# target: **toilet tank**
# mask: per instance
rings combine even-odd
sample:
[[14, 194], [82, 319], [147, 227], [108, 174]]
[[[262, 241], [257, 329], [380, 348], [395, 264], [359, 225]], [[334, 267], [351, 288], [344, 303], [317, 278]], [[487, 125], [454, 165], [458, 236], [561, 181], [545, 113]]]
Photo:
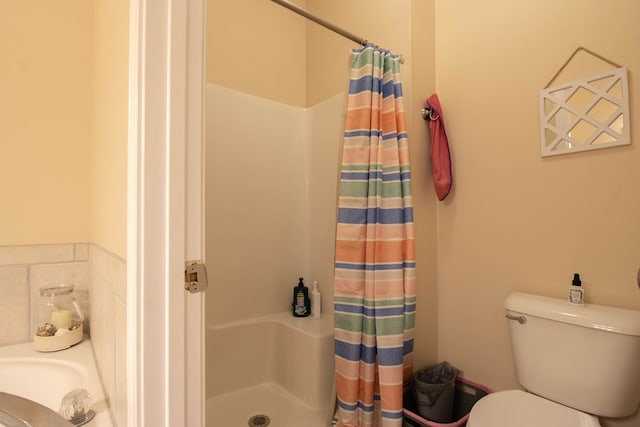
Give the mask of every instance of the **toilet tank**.
[[528, 391], [551, 400], [594, 415], [609, 417], [621, 417], [634, 414], [640, 401], [640, 311], [588, 304], [580, 307], [570, 305], [564, 300], [523, 293], [512, 293], [504, 300], [517, 379], [520, 385]]

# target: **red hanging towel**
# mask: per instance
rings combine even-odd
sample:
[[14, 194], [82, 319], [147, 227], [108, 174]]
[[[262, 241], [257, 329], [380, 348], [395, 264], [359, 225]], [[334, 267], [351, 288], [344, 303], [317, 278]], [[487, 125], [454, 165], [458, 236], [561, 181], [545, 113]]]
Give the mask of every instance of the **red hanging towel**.
[[434, 185], [438, 200], [442, 201], [446, 198], [450, 191], [452, 184], [452, 170], [448, 140], [446, 135], [442, 110], [437, 94], [433, 93], [426, 101], [426, 107], [430, 111], [425, 118], [429, 121], [429, 129], [432, 142], [430, 150], [430, 155], [432, 164]]

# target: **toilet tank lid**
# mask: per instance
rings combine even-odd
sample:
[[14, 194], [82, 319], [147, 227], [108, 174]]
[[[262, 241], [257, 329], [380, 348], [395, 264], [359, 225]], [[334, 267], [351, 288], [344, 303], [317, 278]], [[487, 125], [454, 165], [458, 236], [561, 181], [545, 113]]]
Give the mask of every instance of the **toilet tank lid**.
[[582, 306], [572, 306], [566, 300], [531, 294], [516, 292], [507, 296], [504, 306], [508, 310], [556, 321], [627, 335], [640, 336], [640, 311], [619, 308], [593, 304], [586, 304]]

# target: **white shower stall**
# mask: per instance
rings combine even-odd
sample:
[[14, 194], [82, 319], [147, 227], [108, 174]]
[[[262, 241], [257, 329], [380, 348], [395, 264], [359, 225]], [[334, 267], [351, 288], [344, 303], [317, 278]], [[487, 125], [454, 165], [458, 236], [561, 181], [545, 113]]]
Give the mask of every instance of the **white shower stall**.
[[[333, 405], [333, 324], [332, 319], [333, 271], [338, 169], [343, 129], [344, 93], [308, 108], [296, 107], [208, 83], [206, 103], [206, 254], [209, 278], [209, 289], [206, 296], [207, 352], [206, 356], [207, 376], [206, 392], [209, 427], [226, 425], [220, 417], [233, 416], [248, 418], [253, 415], [282, 416], [290, 410], [277, 412], [277, 403], [269, 405], [275, 414], [257, 414], [269, 399], [281, 398], [291, 410], [296, 408], [324, 425], [331, 418]], [[292, 290], [299, 278], [303, 276], [308, 287], [315, 279], [320, 283], [323, 311], [321, 319], [306, 318], [294, 319], [291, 314]], [[225, 413], [219, 406], [231, 407], [234, 401], [247, 410], [247, 414]], [[252, 398], [257, 389], [274, 391], [264, 394], [264, 399]], [[314, 395], [303, 392], [304, 387], [326, 392]], [[291, 372], [297, 372], [302, 381], [291, 380]], [[276, 365], [278, 360], [288, 360], [287, 367]]]

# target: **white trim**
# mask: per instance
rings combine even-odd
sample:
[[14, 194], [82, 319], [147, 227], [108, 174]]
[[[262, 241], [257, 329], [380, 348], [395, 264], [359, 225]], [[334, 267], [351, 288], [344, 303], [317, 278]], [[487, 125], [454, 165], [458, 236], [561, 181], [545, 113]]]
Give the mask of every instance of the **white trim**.
[[[184, 288], [185, 253], [186, 163], [187, 135], [187, 103], [187, 80], [186, 76], [187, 60], [187, 2], [177, 1], [169, 1], [167, 79], [167, 91], [168, 99], [165, 107], [168, 115], [166, 131], [169, 137], [165, 161], [166, 173], [165, 177], [168, 193], [165, 202], [168, 212], [164, 226], [169, 237], [166, 243], [166, 273], [164, 330], [167, 334], [165, 338], [165, 367], [167, 376], [165, 394], [165, 419], [166, 427], [185, 425], [186, 370], [185, 357], [186, 350], [185, 323], [185, 312], [186, 296]], [[145, 397], [145, 402], [151, 406], [153, 401]], [[161, 425], [152, 422], [148, 425]]]
[[[192, 0], [189, 5], [188, 16], [187, 65], [187, 127], [188, 137], [187, 141], [186, 206], [186, 259], [206, 261], [205, 246], [204, 206], [205, 116], [206, 79], [205, 66], [206, 22], [206, 0]], [[185, 323], [186, 349], [186, 419], [185, 426], [206, 426], [205, 395], [205, 323], [204, 319], [205, 307], [204, 293], [187, 294]]]
[[140, 322], [138, 317], [140, 302], [138, 298], [138, 284], [143, 282], [138, 265], [143, 257], [139, 243], [143, 241], [142, 236], [142, 230], [138, 226], [142, 207], [139, 203], [141, 190], [139, 187], [142, 173], [139, 159], [144, 139], [143, 130], [140, 126], [142, 119], [141, 99], [144, 94], [142, 90], [145, 84], [141, 71], [144, 67], [142, 48], [140, 40], [142, 29], [141, 5], [139, 0], [131, 0], [130, 5], [129, 28], [129, 69], [128, 146], [127, 160], [128, 164], [127, 187], [127, 309], [127, 337], [126, 341], [127, 355], [126, 363], [127, 387], [127, 425], [133, 426], [142, 425], [139, 421], [138, 402], [143, 401], [142, 394], [142, 371], [138, 370], [140, 350], [138, 344], [138, 326]]
[[[202, 0], [177, 1], [173, 0], [130, 0], [130, 101], [129, 110], [127, 280], [127, 368], [128, 426], [199, 426], [188, 420], [204, 419], [203, 410], [204, 391], [202, 369], [203, 363], [202, 338], [197, 335], [186, 337], [185, 331], [202, 329], [202, 296], [188, 297], [183, 288], [186, 247], [185, 241], [186, 173], [187, 152], [202, 144], [202, 121], [186, 119], [202, 107], [202, 93], [196, 94], [198, 82], [202, 88], [203, 67], [187, 68], [187, 64], [202, 63], [204, 25], [198, 26], [193, 13], [203, 10]], [[201, 255], [201, 242], [193, 249], [190, 245], [190, 255]], [[200, 404], [185, 403], [195, 395], [200, 395]], [[200, 373], [200, 383], [185, 379], [186, 374], [191, 378]], [[186, 362], [186, 353], [191, 361], [196, 358], [194, 366]], [[195, 207], [201, 210], [201, 202]]]

